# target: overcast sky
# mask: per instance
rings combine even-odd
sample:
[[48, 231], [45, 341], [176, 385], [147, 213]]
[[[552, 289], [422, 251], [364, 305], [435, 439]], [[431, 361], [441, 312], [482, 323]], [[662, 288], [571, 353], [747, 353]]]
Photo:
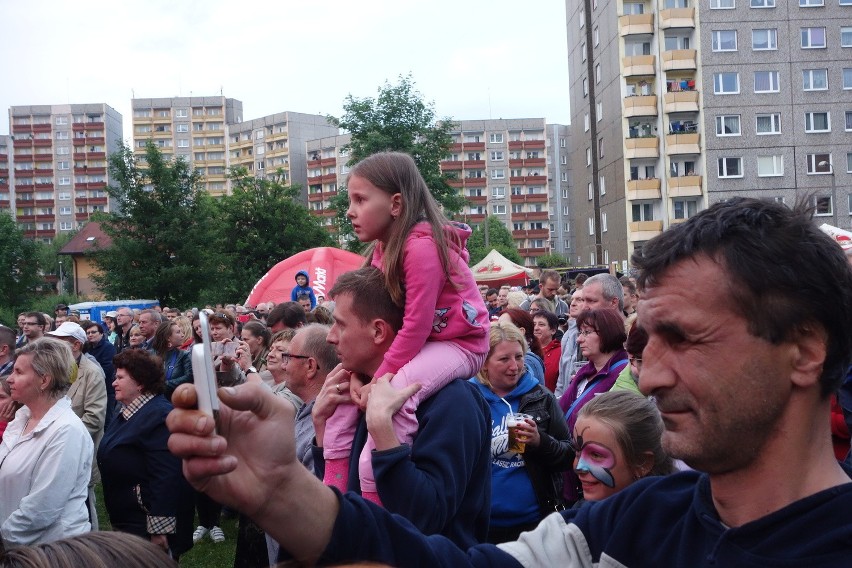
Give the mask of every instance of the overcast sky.
[[96, 0], [0, 0], [0, 110], [0, 134], [8, 134], [8, 107], [19, 105], [105, 102], [123, 114], [125, 138], [131, 137], [130, 98], [223, 95], [242, 100], [245, 120], [283, 111], [340, 115], [345, 96], [374, 96], [379, 86], [409, 72], [426, 99], [434, 102], [438, 118], [469, 119], [545, 117], [549, 123], [569, 123], [565, 6], [563, 0], [539, 0], [527, 3], [507, 0], [334, 0], [299, 2], [288, 0], [147, 0], [135, 2]]

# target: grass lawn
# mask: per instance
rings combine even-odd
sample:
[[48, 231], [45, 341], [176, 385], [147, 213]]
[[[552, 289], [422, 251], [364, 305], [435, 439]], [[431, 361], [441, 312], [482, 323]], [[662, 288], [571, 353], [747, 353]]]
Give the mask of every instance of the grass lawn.
[[[206, 536], [188, 552], [181, 557], [180, 562], [181, 567], [192, 568], [229, 568], [233, 566], [237, 535], [237, 519], [223, 519], [221, 527], [226, 535], [226, 541], [216, 545]], [[101, 530], [111, 530], [108, 516], [104, 506], [101, 486], [99, 483], [96, 488], [98, 517]]]

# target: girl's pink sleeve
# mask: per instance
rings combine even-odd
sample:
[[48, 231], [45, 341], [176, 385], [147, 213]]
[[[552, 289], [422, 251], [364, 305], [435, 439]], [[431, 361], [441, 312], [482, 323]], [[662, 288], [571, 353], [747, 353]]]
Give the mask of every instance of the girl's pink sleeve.
[[387, 373], [395, 373], [418, 353], [431, 334], [437, 302], [447, 281], [437, 250], [436, 244], [431, 237], [408, 238], [403, 259], [403, 270], [405, 281], [405, 303], [403, 325], [384, 357], [383, 362], [374, 376], [380, 377]]

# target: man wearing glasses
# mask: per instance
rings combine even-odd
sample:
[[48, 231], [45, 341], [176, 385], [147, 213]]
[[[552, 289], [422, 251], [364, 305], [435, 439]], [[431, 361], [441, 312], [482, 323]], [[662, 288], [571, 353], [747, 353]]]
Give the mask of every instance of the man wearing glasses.
[[122, 307], [117, 310], [116, 317], [116, 322], [115, 329], [116, 337], [114, 345], [117, 354], [130, 346], [130, 329], [133, 324], [134, 315], [132, 311], [129, 307]]
[[43, 314], [39, 312], [30, 312], [25, 315], [23, 326], [23, 331], [25, 339], [25, 343], [30, 343], [44, 336], [47, 321]]

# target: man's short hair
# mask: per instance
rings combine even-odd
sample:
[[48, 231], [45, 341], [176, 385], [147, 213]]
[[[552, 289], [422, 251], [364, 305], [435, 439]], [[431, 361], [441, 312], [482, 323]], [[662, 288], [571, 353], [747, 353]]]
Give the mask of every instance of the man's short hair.
[[632, 265], [641, 269], [638, 281], [640, 289], [655, 285], [668, 269], [681, 261], [703, 255], [717, 262], [726, 275], [734, 308], [746, 320], [750, 334], [776, 345], [801, 334], [814, 333], [813, 326], [818, 325], [827, 334], [826, 355], [820, 380], [822, 395], [826, 397], [840, 385], [852, 358], [852, 269], [839, 246], [813, 224], [811, 208], [800, 202], [791, 210], [782, 204], [750, 198], [733, 198], [716, 204], [651, 240], [632, 257]]
[[309, 300], [310, 300], [310, 296], [308, 293], [302, 292], [297, 295], [297, 301], [300, 301], [304, 299]]
[[275, 327], [279, 322], [289, 328], [296, 328], [306, 324], [306, 317], [304, 309], [300, 304], [291, 301], [282, 303], [277, 305], [267, 314], [266, 321], [268, 327]]
[[637, 290], [636, 284], [627, 276], [622, 276], [619, 280], [622, 286], [627, 288], [631, 294], [636, 294]]
[[156, 323], [162, 323], [163, 317], [161, 313], [152, 308], [148, 308], [143, 310], [139, 312], [139, 318], [144, 314], [148, 314], [152, 317], [152, 321]]
[[577, 286], [584, 285], [587, 280], [588, 280], [589, 276], [585, 273], [578, 273], [575, 278], [575, 283]]
[[557, 271], [553, 270], [544, 270], [540, 273], [539, 282], [539, 286], [543, 286], [547, 282], [553, 281], [555, 280], [557, 284], [561, 283], [561, 276]]
[[[25, 315], [26, 318], [34, 318], [39, 326], [45, 327], [47, 324], [47, 319], [42, 312], [32, 311], [34, 312], [27, 312]], [[46, 329], [43, 331], [47, 331]]]
[[303, 354], [315, 358], [321, 371], [326, 374], [336, 367], [340, 363], [337, 353], [336, 346], [327, 342], [327, 337], [331, 328], [327, 325], [317, 323], [313, 323], [297, 330], [296, 335], [304, 337]]
[[329, 294], [334, 300], [340, 295], [347, 294], [351, 296], [353, 313], [362, 321], [370, 321], [376, 319], [380, 319], [388, 323], [396, 333], [402, 328], [403, 310], [395, 304], [385, 286], [383, 273], [376, 267], [364, 267], [359, 269], [345, 273], [338, 278]]
[[605, 302], [611, 302], [614, 298], [618, 300], [618, 310], [624, 311], [624, 298], [622, 285], [616, 277], [610, 274], [604, 273], [600, 273], [590, 277], [584, 282], [584, 287], [597, 283], [600, 284], [603, 298]]
[[0, 325], [0, 346], [5, 345], [9, 347], [9, 354], [11, 357], [14, 353], [16, 342], [16, 332], [11, 328], [4, 325]]
[[489, 288], [486, 292], [486, 297], [499, 294], [498, 293], [498, 290], [495, 288]]

